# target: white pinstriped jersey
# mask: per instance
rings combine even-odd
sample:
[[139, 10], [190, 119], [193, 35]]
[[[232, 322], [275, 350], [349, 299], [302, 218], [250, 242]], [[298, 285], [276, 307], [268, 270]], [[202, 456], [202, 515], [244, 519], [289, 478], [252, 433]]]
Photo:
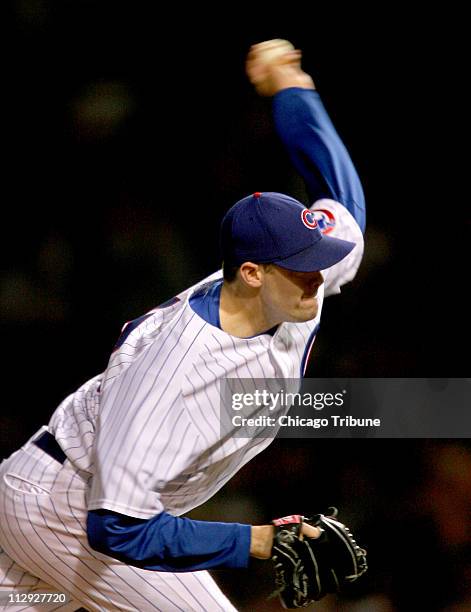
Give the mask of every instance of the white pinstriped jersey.
[[155, 309], [133, 329], [111, 357], [105, 372], [90, 380], [62, 402], [51, 418], [49, 429], [77, 469], [88, 473], [92, 481], [87, 503], [89, 510], [104, 508], [138, 518], [149, 518], [164, 510], [175, 515], [180, 515], [203, 503], [225, 484], [240, 468], [269, 444], [271, 438], [237, 438], [220, 435], [219, 410], [220, 394], [219, 381], [224, 378], [299, 378], [319, 322], [324, 296], [340, 292], [340, 287], [355, 276], [363, 253], [363, 235], [350, 213], [339, 203], [324, 198], [312, 206], [322, 230], [331, 235], [355, 242], [357, 246], [347, 257], [324, 273], [325, 282], [318, 292], [319, 311], [315, 319], [304, 323], [282, 323], [274, 335], [262, 334], [252, 338], [234, 337], [205, 321], [194, 312], [189, 303], [190, 295], [206, 281], [222, 277], [220, 272], [184, 292], [169, 306]]

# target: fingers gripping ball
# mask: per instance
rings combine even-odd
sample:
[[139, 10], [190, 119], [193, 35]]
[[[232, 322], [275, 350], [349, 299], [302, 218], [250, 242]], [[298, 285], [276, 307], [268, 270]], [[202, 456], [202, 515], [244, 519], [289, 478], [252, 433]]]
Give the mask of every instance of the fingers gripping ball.
[[258, 60], [262, 63], [269, 64], [279, 59], [283, 55], [290, 51], [294, 51], [295, 47], [289, 41], [282, 39], [273, 39], [256, 45]]
[[[284, 608], [298, 608], [305, 607], [331, 593], [338, 592], [347, 584], [355, 581], [367, 571], [366, 551], [358, 546], [349, 529], [336, 519], [337, 511], [332, 507], [330, 516], [318, 515], [309, 520], [297, 514], [272, 521], [276, 528], [272, 553], [275, 575], [276, 591]], [[303, 522], [319, 527], [321, 533], [318, 538], [306, 538], [301, 535]]]
[[276, 86], [273, 80], [272, 68], [276, 66], [278, 68], [292, 65], [300, 60], [300, 54], [289, 41], [281, 39], [273, 39], [256, 44], [252, 46], [248, 55], [246, 65], [246, 70], [249, 80], [255, 87], [258, 93], [265, 96], [273, 95], [276, 90]]

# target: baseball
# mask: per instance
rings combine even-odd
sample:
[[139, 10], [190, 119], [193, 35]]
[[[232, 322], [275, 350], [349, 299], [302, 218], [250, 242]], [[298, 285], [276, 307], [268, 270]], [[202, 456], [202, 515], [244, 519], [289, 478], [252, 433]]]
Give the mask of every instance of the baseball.
[[295, 48], [289, 41], [282, 39], [274, 39], [260, 44], [257, 47], [258, 60], [268, 64], [278, 59], [282, 55], [290, 51], [296, 50]]

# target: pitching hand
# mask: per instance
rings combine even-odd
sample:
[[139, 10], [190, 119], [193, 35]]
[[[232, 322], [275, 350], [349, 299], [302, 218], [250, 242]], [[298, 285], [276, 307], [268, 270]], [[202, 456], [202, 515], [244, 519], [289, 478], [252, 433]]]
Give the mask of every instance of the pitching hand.
[[246, 74], [258, 93], [264, 96], [272, 96], [283, 89], [290, 87], [299, 87], [309, 89], [316, 89], [311, 77], [301, 69], [301, 52], [295, 49], [290, 42], [279, 38], [252, 45], [248, 54], [246, 62]]

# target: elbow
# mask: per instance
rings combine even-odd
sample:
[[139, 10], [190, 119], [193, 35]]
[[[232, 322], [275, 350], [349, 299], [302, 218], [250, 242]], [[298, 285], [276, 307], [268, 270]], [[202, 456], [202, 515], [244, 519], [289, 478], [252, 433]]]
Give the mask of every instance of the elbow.
[[91, 548], [96, 551], [110, 556], [111, 550], [109, 538], [109, 534], [106, 528], [106, 524], [103, 517], [97, 513], [92, 511], [88, 512], [87, 521], [87, 536], [88, 542]]
[[126, 552], [129, 545], [129, 534], [126, 529], [123, 529], [114, 515], [106, 511], [97, 510], [88, 512], [87, 521], [87, 534], [88, 542], [91, 548], [96, 551], [119, 560], [127, 561]]
[[93, 510], [88, 512], [87, 521], [87, 536], [90, 547], [96, 551], [131, 565], [141, 566], [144, 561], [152, 557], [160, 558], [163, 552], [158, 545], [159, 539], [157, 533], [151, 529], [153, 525], [151, 521], [126, 517], [107, 510]]

